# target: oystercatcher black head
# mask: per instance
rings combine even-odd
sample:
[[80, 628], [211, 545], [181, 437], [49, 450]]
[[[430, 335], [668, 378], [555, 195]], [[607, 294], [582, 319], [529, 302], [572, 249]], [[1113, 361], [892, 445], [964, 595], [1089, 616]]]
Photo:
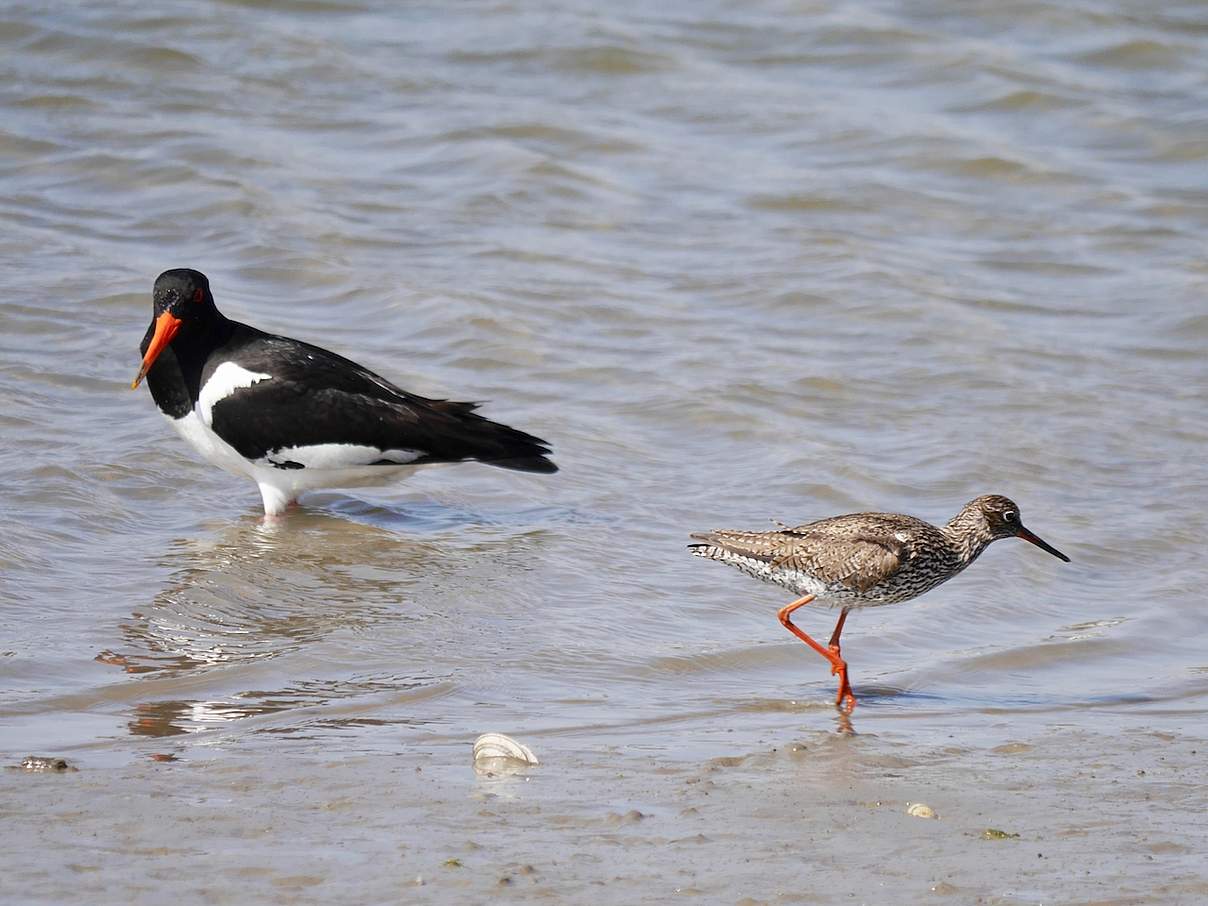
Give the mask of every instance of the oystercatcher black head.
[[206, 276], [198, 271], [186, 268], [167, 270], [156, 280], [153, 291], [153, 318], [143, 342], [144, 356], [141, 367], [130, 387], [136, 389], [161, 353], [183, 331], [187, 337], [196, 325], [209, 323], [219, 318]]
[[268, 333], [224, 317], [216, 308], [206, 276], [190, 268], [165, 271], [155, 282], [153, 319], [140, 347], [144, 357], [132, 388], [145, 379], [156, 404], [182, 436], [208, 460], [229, 471], [252, 478], [261, 490], [266, 514], [277, 514], [305, 490], [384, 483], [423, 464], [472, 460], [514, 470], [545, 473], [557, 472], [544, 440], [477, 415], [477, 404], [424, 398], [408, 392], [350, 360], [312, 344]]

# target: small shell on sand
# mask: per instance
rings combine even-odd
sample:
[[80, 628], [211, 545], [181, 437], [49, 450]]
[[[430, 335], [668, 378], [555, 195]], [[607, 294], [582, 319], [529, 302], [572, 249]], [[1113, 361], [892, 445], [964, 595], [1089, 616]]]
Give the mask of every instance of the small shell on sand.
[[515, 773], [540, 763], [530, 749], [509, 736], [494, 731], [478, 736], [473, 747], [474, 770], [481, 774], [502, 774]]
[[929, 819], [935, 819], [939, 817], [937, 813], [929, 806], [923, 803], [908, 804], [907, 814], [914, 817]]

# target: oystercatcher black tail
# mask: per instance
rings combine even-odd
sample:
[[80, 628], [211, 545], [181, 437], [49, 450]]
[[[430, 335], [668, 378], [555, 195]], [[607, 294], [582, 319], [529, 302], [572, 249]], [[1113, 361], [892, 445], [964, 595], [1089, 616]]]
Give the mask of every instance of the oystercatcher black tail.
[[347, 358], [308, 343], [265, 332], [227, 318], [217, 310], [206, 276], [194, 269], [170, 269], [155, 281], [153, 319], [140, 347], [144, 359], [131, 389], [145, 379], [155, 402], [179, 433], [211, 463], [257, 482], [267, 515], [279, 514], [303, 492], [314, 489], [384, 484], [424, 464], [473, 460], [517, 471], [552, 473], [557, 471], [544, 440], [476, 414], [477, 403], [429, 399], [408, 392]]

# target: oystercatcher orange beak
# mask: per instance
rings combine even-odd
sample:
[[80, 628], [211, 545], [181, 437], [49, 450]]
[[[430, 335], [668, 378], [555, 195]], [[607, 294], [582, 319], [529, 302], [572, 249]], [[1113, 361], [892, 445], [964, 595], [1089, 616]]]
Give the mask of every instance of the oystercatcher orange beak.
[[172, 340], [180, 328], [183, 322], [168, 311], [165, 311], [156, 318], [154, 334], [145, 354], [139, 371], [131, 385], [132, 390], [137, 388], [144, 378], [147, 372], [164, 349]]
[[1065, 562], [1070, 562], [1070, 558], [1059, 551], [1037, 536], [1025, 528], [1021, 526], [1016, 536], [1035, 545], [1056, 557]]

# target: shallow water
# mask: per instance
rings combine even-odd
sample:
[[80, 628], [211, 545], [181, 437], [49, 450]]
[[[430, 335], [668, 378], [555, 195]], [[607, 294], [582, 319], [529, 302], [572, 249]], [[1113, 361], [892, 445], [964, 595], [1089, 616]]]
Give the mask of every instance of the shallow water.
[[[0, 622], [0, 754], [11, 764], [30, 752], [62, 754], [82, 767], [71, 777], [0, 776], [17, 813], [39, 814], [51, 788], [68, 816], [153, 783], [172, 801], [107, 850], [124, 859], [167, 826], [184, 848], [208, 849], [191, 811], [233, 772], [247, 820], [227, 814], [224, 835], [255, 834], [254, 808], [273, 809], [275, 776], [327, 803], [361, 775], [378, 793], [311, 834], [305, 849], [262, 842], [243, 868], [319, 880], [261, 889], [262, 897], [373, 899], [338, 855], [341, 840], [375, 837], [358, 851], [380, 853], [426, 798], [416, 768], [439, 778], [427, 819], [448, 824], [438, 843], [404, 832], [398, 874], [429, 876], [418, 896], [469, 890], [440, 867], [454, 839], [498, 833], [497, 816], [464, 807], [464, 797], [494, 796], [468, 769], [472, 737], [499, 728], [535, 747], [544, 781], [507, 788], [511, 798], [593, 784], [577, 806], [597, 818], [668, 800], [663, 782], [699, 762], [761, 752], [842, 730], [826, 665], [776, 624], [782, 592], [685, 554], [687, 532], [884, 508], [942, 521], [976, 493], [1010, 494], [1031, 528], [1074, 559], [1067, 565], [1014, 541], [996, 544], [968, 573], [913, 603], [854, 614], [843, 644], [860, 704], [851, 721], [867, 772], [900, 748], [928, 763], [952, 739], [972, 754], [941, 756], [973, 787], [985, 753], [1023, 737], [1036, 747], [1028, 782], [1051, 787], [1090, 737], [1098, 754], [1129, 762], [1128, 733], [1204, 736], [1208, 697], [1204, 587], [1208, 185], [1208, 14], [1201, 5], [877, 3], [438, 5], [253, 1], [176, 4], [163, 13], [120, 2], [52, 10], [20, 3], [1, 12], [0, 269]], [[256, 488], [194, 459], [141, 392], [129, 393], [156, 273], [177, 265], [205, 270], [225, 314], [337, 349], [422, 394], [486, 400], [485, 414], [549, 439], [562, 472], [536, 477], [470, 465], [427, 469], [399, 487], [315, 494], [280, 524], [262, 525]], [[556, 798], [524, 819], [533, 841], [563, 867], [544, 892], [574, 897], [598, 879], [604, 899], [660, 901], [673, 887], [723, 899], [779, 897], [757, 878], [795, 876], [793, 856], [764, 842], [801, 831], [802, 815], [762, 815], [739, 784], [712, 792], [727, 802], [725, 851], [755, 860], [759, 873], [686, 858], [675, 878], [618, 880], [621, 854], [585, 831], [568, 855]], [[69, 817], [7, 852], [27, 901], [55, 901], [74, 888], [46, 842], [81, 831]], [[960, 889], [1011, 903], [1116, 893], [1110, 875], [1093, 891], [1071, 875], [1043, 874], [1025, 891], [1005, 881]], [[817, 792], [806, 761], [768, 759], [743, 782]], [[1194, 808], [1170, 788], [1159, 791], [1192, 849]], [[840, 874], [820, 902], [846, 885], [873, 903], [881, 888]], [[120, 899], [153, 902], [163, 889], [153, 872]], [[872, 863], [894, 852], [889, 830], [862, 842]], [[826, 636], [832, 614], [798, 612], [805, 629]], [[1111, 792], [1088, 781], [1072, 813]]]

